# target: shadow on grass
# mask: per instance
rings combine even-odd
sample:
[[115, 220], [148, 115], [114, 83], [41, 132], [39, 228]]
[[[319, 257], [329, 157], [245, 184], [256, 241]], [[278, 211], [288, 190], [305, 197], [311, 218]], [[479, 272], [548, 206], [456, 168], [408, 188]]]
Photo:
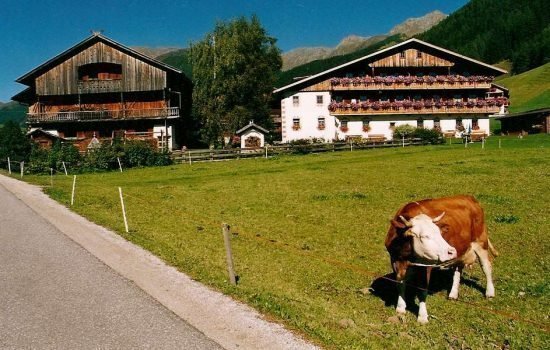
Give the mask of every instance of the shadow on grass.
[[[395, 273], [390, 273], [374, 280], [370, 287], [371, 295], [377, 297], [383, 301], [386, 307], [396, 307], [398, 295], [396, 278]], [[436, 294], [444, 291], [447, 296], [452, 286], [453, 273], [453, 269], [447, 270], [436, 270], [432, 271], [429, 288], [429, 294]], [[407, 283], [407, 287], [405, 290], [405, 300], [407, 304], [407, 310], [416, 314], [418, 313], [418, 306], [416, 303], [416, 299], [421, 287], [417, 282], [415, 278], [411, 278]], [[484, 286], [480, 285], [479, 281], [476, 277], [466, 276], [463, 274], [461, 280], [461, 287], [467, 287], [478, 290], [482, 295], [485, 291]]]

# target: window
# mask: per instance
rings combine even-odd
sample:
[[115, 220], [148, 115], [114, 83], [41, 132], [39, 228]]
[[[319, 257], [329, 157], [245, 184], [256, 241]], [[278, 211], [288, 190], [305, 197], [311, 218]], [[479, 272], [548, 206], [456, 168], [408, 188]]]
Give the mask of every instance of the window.
[[406, 52], [402, 51], [400, 53], [400, 59], [405, 59], [405, 53]]
[[478, 130], [480, 129], [479, 124], [478, 118], [473, 118], [472, 121], [472, 130]]
[[322, 95], [318, 95], [316, 96], [317, 104], [318, 105], [322, 105], [323, 103], [323, 97]]
[[118, 64], [103, 62], [93, 63], [83, 65], [78, 67], [78, 78], [80, 81], [97, 80], [122, 80], [122, 65]]
[[325, 118], [323, 117], [319, 117], [318, 120], [318, 129], [320, 130], [324, 130], [326, 126], [325, 122]]
[[396, 122], [390, 122], [389, 128], [390, 130], [394, 130], [396, 126]]
[[293, 117], [293, 122], [292, 129], [295, 130], [299, 130], [301, 128], [300, 123], [300, 119], [299, 117], [295, 117], [294, 119]]
[[363, 118], [362, 125], [363, 132], [369, 132], [370, 130], [370, 120], [368, 119], [364, 119]]
[[362, 103], [363, 102], [367, 101], [367, 96], [365, 95], [361, 95], [359, 99]]
[[349, 130], [348, 127], [348, 120], [343, 120], [341, 121], [340, 130], [343, 132], [347, 132]]
[[434, 121], [434, 129], [441, 131], [441, 123], [439, 118], [435, 118]]
[[421, 59], [422, 57], [422, 52], [418, 50], [417, 51], [417, 56], [416, 54], [417, 59]]
[[293, 105], [294, 107], [298, 107], [299, 105], [299, 96], [293, 96]]
[[420, 119], [417, 119], [417, 128], [424, 128], [424, 120], [422, 118], [418, 118]]

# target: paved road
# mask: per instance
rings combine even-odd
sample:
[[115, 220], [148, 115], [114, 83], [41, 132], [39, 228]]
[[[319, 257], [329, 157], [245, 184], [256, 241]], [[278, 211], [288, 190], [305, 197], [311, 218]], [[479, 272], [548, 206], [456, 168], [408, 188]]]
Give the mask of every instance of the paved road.
[[0, 185], [0, 348], [75, 349], [222, 349], [218, 345], [153, 299], [131, 282], [116, 273], [55, 228]]

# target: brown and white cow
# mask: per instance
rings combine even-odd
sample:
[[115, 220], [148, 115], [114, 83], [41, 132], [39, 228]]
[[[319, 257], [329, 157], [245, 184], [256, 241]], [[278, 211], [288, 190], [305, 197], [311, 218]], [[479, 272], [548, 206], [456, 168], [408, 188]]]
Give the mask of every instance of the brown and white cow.
[[422, 323], [428, 322], [428, 316], [425, 304], [432, 265], [454, 267], [453, 285], [449, 294], [449, 299], [457, 299], [461, 272], [465, 266], [473, 264], [478, 258], [487, 280], [485, 296], [489, 298], [494, 297], [495, 293], [492, 277], [492, 270], [489, 252], [495, 256], [499, 255], [489, 241], [483, 210], [477, 200], [471, 196], [462, 195], [457, 196], [423, 200], [408, 203], [399, 209], [392, 220], [386, 238], [385, 245], [390, 255], [393, 269], [399, 282], [398, 287], [399, 294], [396, 309], [397, 313], [404, 313], [406, 308], [404, 296], [405, 292], [405, 282], [410, 278], [412, 267], [419, 273], [424, 283], [419, 294], [419, 304], [418, 321]]

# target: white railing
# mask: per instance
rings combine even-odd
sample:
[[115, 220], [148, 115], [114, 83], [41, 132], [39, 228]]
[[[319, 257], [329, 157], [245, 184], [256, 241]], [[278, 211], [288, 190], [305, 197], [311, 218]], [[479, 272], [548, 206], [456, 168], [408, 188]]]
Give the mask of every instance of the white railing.
[[114, 120], [121, 119], [174, 118], [179, 117], [179, 107], [170, 107], [168, 108], [132, 109], [120, 110], [99, 110], [77, 111], [34, 113], [27, 114], [27, 123], [53, 122], [80, 121]]

